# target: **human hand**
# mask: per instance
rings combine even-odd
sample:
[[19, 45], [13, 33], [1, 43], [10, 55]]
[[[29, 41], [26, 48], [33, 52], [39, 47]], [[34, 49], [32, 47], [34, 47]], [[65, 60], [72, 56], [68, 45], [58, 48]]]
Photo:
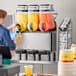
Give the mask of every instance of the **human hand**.
[[12, 58], [15, 54], [15, 51], [13, 50], [10, 51]]
[[12, 29], [16, 28], [16, 24], [14, 24], [10, 25], [9, 27], [6, 27], [10, 30], [14, 30]]
[[76, 48], [76, 44], [73, 43], [71, 46], [71, 48], [74, 47]]

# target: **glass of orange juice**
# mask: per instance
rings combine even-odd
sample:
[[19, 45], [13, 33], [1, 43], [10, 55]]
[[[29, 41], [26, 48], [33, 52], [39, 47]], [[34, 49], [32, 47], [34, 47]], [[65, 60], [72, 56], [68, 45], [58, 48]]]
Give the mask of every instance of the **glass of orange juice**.
[[32, 76], [33, 68], [33, 66], [31, 65], [26, 65], [28, 66], [24, 66], [25, 71], [25, 75], [28, 76]]
[[72, 62], [74, 60], [73, 57], [73, 52], [69, 49], [62, 49], [64, 50], [60, 50], [59, 61], [66, 62]]

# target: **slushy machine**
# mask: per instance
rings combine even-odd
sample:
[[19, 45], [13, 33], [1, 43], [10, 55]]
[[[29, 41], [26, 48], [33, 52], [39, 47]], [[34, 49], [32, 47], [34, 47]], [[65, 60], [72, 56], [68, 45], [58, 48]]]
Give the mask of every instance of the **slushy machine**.
[[[18, 5], [17, 7], [16, 14], [16, 18], [17, 24], [21, 25], [19, 27], [19, 32], [21, 32], [22, 38], [21, 46], [20, 44], [17, 48], [17, 54], [19, 54], [19, 60], [20, 60], [24, 59], [22, 57], [22, 55], [26, 55], [24, 56], [25, 58], [25, 60], [29, 60], [29, 56], [28, 58], [29, 55], [32, 56], [33, 59], [31, 59], [36, 61], [37, 60], [41, 61], [42, 60], [46, 60], [46, 58], [43, 58], [42, 55], [47, 55], [47, 61], [51, 61], [51, 60], [55, 61], [56, 59], [56, 25], [57, 27], [55, 19], [57, 15], [57, 14], [54, 9], [53, 5], [47, 4], [43, 4], [39, 5]], [[50, 57], [52, 56], [53, 58]]]

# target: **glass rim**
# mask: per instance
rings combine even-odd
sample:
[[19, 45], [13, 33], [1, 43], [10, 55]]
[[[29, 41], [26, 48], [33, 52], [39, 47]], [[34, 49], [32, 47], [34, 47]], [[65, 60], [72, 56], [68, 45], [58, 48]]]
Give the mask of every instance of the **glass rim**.
[[33, 69], [33, 65], [26, 65], [23, 67], [32, 67]]

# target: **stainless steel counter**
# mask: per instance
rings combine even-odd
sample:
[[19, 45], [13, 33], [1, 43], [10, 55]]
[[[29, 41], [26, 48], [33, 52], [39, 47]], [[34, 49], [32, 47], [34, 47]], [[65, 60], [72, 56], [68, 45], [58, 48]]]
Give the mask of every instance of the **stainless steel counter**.
[[0, 67], [0, 76], [13, 76], [17, 74], [17, 76], [19, 75], [20, 69], [20, 65], [18, 64], [13, 64], [9, 65], [5, 65], [2, 67]]

